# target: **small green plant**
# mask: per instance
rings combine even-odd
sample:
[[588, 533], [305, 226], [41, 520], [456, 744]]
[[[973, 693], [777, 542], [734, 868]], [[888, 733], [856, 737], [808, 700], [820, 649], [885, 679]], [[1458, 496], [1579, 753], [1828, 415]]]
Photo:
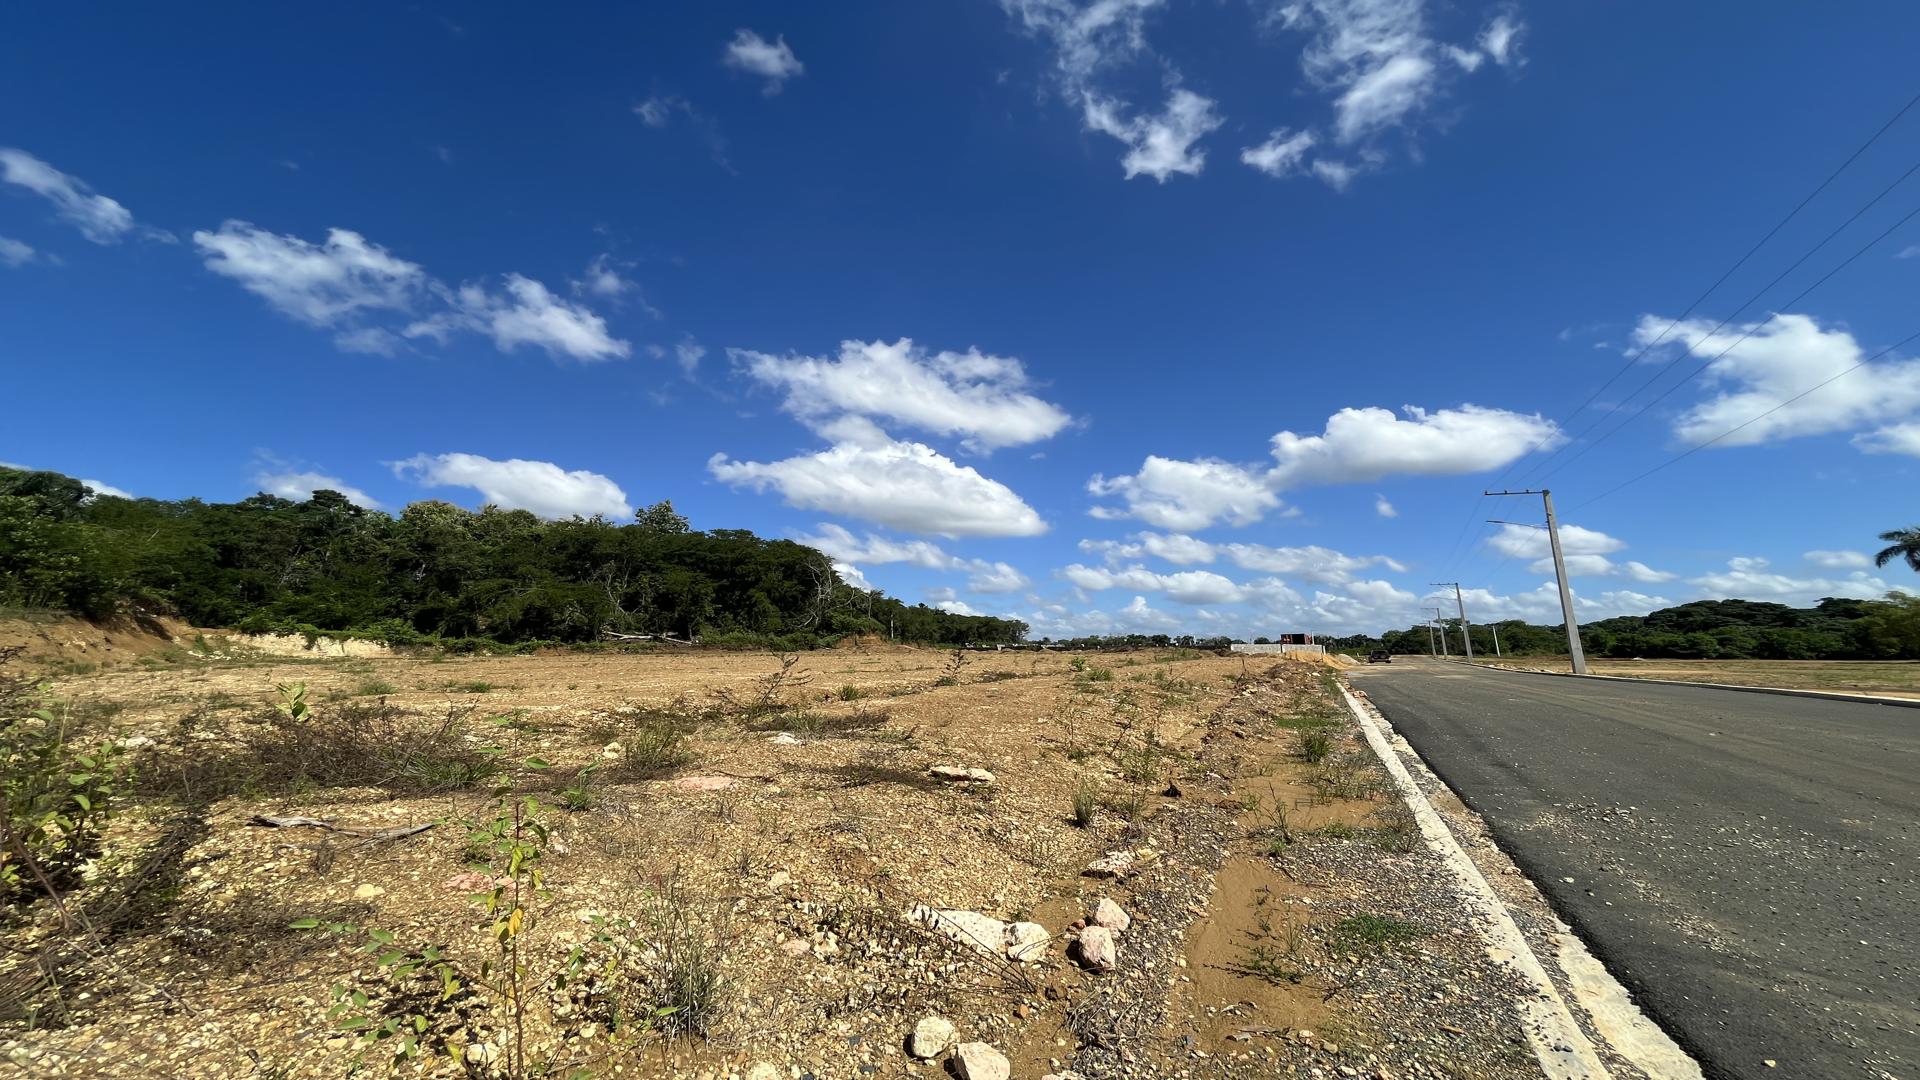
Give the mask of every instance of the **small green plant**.
[[969, 663], [971, 658], [964, 650], [955, 649], [950, 654], [942, 675], [935, 680], [935, 685], [943, 687], [959, 685], [961, 672]]
[[[82, 866], [97, 852], [102, 834], [115, 812], [115, 797], [120, 778], [120, 750], [111, 740], [87, 740], [59, 705], [36, 708], [23, 717], [0, 716], [0, 803], [4, 803], [4, 819], [0, 821], [0, 899], [25, 891], [56, 893], [76, 881]], [[31, 693], [17, 680], [12, 694], [0, 689], [0, 704], [13, 714]]]
[[1099, 804], [1099, 794], [1095, 787], [1086, 779], [1082, 778], [1075, 787], [1070, 800], [1070, 820], [1076, 827], [1085, 828], [1091, 825]]
[[[309, 917], [290, 922], [291, 929], [317, 930], [368, 939], [354, 951], [376, 957], [374, 964], [390, 986], [392, 1002], [377, 1001], [364, 990], [346, 983], [335, 983], [330, 990], [333, 1003], [325, 1015], [335, 1028], [352, 1036], [357, 1063], [384, 1044], [392, 1066], [430, 1054], [432, 1048], [423, 1041], [465, 986], [458, 973], [438, 945], [412, 950], [400, 948], [393, 932], [344, 922], [327, 922]], [[424, 981], [438, 991], [437, 999], [421, 1001], [414, 985]]]
[[1419, 850], [1424, 842], [1424, 836], [1414, 812], [1403, 801], [1392, 799], [1375, 810], [1371, 816], [1376, 825], [1370, 830], [1369, 839], [1378, 846], [1387, 851], [1403, 854]]
[[557, 793], [561, 807], [570, 812], [578, 812], [592, 809], [598, 801], [597, 775], [602, 763], [596, 761], [580, 769], [568, 784]]
[[1077, 673], [1084, 672], [1087, 670], [1089, 662], [1085, 656], [1076, 655], [1069, 658], [1068, 664], [1070, 669]]
[[1114, 678], [1114, 674], [1111, 668], [1103, 667], [1090, 667], [1085, 670], [1082, 677], [1089, 683], [1112, 682]]
[[1100, 805], [1127, 822], [1137, 820], [1145, 810], [1145, 796], [1138, 790], [1129, 790], [1107, 793], [1100, 798]]
[[398, 692], [398, 687], [391, 682], [381, 679], [374, 678], [364, 680], [355, 687], [353, 694], [360, 696], [386, 696]]
[[1297, 734], [1298, 748], [1303, 759], [1310, 764], [1319, 764], [1327, 760], [1333, 753], [1335, 746], [1332, 730], [1325, 728], [1301, 729]]
[[653, 719], [629, 729], [620, 737], [620, 758], [617, 772], [622, 779], [643, 779], [661, 776], [685, 764], [691, 756], [683, 745], [683, 733], [679, 726], [669, 720]]
[[447, 689], [459, 692], [478, 695], [489, 693], [496, 688], [494, 683], [478, 680], [451, 682], [447, 684]]
[[1381, 952], [1399, 944], [1426, 936], [1429, 932], [1426, 927], [1390, 916], [1368, 913], [1343, 918], [1332, 929], [1329, 935], [1329, 948], [1342, 953]]
[[1271, 855], [1277, 855], [1293, 844], [1296, 838], [1291, 826], [1289, 809], [1283, 800], [1275, 799], [1270, 820], [1259, 834], [1265, 841], [1267, 853]]
[[1257, 977], [1277, 985], [1299, 983], [1305, 975], [1290, 963], [1279, 948], [1263, 942], [1250, 946], [1245, 957], [1236, 968], [1241, 973]]
[[1316, 834], [1334, 839], [1345, 840], [1351, 840], [1359, 835], [1359, 830], [1347, 823], [1335, 821], [1327, 824], [1315, 830]]
[[859, 687], [851, 684], [842, 685], [838, 693], [839, 700], [846, 702], [858, 701], [867, 696], [866, 692]]

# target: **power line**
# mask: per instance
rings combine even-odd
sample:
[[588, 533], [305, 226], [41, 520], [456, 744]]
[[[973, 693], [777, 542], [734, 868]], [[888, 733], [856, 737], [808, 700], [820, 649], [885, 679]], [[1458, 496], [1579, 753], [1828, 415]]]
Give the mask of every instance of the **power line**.
[[1846, 376], [1889, 354], [1920, 337], [1920, 330], [1906, 337], [1819, 383], [1779, 403], [1750, 419], [1714, 437], [1666, 460], [1580, 504], [1574, 510], [1583, 509], [1702, 450], [1715, 444]]
[[[1849, 156], [1831, 173], [1725, 271], [1704, 291], [1689, 304], [1667, 327], [1659, 336], [1628, 357], [1627, 361], [1585, 400], [1563, 419], [1562, 424], [1570, 422], [1590, 405], [1616, 381], [1636, 364], [1650, 350], [1662, 341], [1702, 303], [1744, 265], [1770, 240], [1843, 173], [1868, 149], [1920, 102], [1920, 94], [1916, 94]], [[1544, 439], [1526, 452], [1530, 454], [1539, 449], [1545, 443]], [[1854, 217], [1865, 210], [1864, 206]]]
[[[1673, 320], [1660, 336], [1630, 356], [1621, 367], [1562, 420], [1561, 427], [1571, 421], [1594, 402], [1609, 387], [1636, 364], [1643, 355], [1661, 341], [1690, 314], [1750, 259], [1910, 111], [1920, 102], [1920, 92], [1911, 98], [1845, 159], [1818, 185], [1801, 200]], [[1462, 545], [1470, 531], [1485, 497], [1483, 493], [1475, 502], [1449, 549], [1443, 567], [1450, 570], [1462, 553]], [[1546, 444], [1552, 434], [1546, 434], [1513, 460], [1499, 478], [1502, 482], [1528, 457]]]
[[[1752, 324], [1727, 347], [1681, 379], [1642, 405], [1622, 421], [1582, 447], [1578, 452], [1538, 477], [1541, 483], [1574, 462], [1624, 428], [1668, 396], [1698, 376], [1741, 344], [1767, 322]], [[1781, 306], [1786, 309], [1797, 303], [1920, 213], [1920, 205], [1916, 207]], [[1684, 357], [1683, 353], [1653, 377], [1658, 378]], [[1655, 381], [1650, 379], [1639, 390]]]

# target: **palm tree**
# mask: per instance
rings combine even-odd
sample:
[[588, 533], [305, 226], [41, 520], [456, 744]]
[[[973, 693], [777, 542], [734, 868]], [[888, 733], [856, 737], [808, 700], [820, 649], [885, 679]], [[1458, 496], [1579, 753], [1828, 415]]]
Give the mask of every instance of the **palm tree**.
[[1891, 544], [1877, 553], [1874, 559], [1876, 567], [1883, 567], [1897, 558], [1902, 558], [1915, 572], [1920, 572], [1920, 526], [1883, 532], [1878, 539], [1887, 541]]

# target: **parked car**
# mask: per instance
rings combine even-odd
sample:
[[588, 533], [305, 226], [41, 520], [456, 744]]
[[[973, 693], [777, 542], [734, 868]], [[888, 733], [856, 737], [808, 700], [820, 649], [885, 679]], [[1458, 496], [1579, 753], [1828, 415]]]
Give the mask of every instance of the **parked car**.
[[1367, 663], [1392, 663], [1392, 654], [1388, 651], [1383, 649], [1370, 652], [1367, 657]]

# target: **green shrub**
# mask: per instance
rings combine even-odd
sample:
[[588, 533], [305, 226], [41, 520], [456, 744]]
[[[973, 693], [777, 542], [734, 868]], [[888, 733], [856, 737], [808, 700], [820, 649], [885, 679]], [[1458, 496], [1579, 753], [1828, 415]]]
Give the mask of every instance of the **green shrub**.
[[1318, 764], [1325, 761], [1332, 755], [1335, 746], [1332, 730], [1325, 728], [1316, 728], [1298, 731], [1298, 745], [1301, 756], [1310, 764]]
[[1070, 820], [1076, 827], [1085, 828], [1092, 823], [1099, 804], [1099, 794], [1090, 782], [1082, 777], [1072, 794], [1070, 804]]
[[[0, 845], [0, 897], [51, 889], [62, 890], [76, 882], [83, 866], [98, 850], [101, 835], [114, 814], [121, 753], [112, 741], [90, 736], [60, 705], [29, 708], [34, 691], [21, 680], [8, 679], [0, 692], [0, 802], [4, 802], [4, 845]], [[9, 659], [17, 649], [0, 653]]]

